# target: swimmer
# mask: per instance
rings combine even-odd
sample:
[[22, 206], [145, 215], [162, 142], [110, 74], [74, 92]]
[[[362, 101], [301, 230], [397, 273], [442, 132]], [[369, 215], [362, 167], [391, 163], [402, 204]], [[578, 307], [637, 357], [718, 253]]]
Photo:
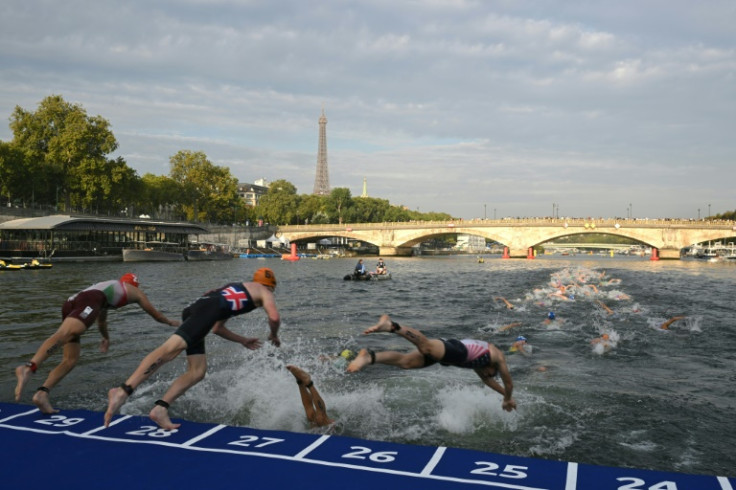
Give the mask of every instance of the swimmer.
[[319, 358], [320, 361], [332, 361], [335, 368], [340, 371], [345, 371], [349, 362], [353, 360], [357, 354], [353, 351], [349, 349], [345, 349], [337, 355], [320, 355]]
[[603, 333], [600, 337], [592, 339], [590, 342], [593, 347], [594, 352], [601, 354], [611, 351], [615, 347], [615, 343], [613, 341], [607, 333]]
[[551, 312], [548, 312], [547, 317], [544, 321], [544, 323], [548, 325], [555, 321], [557, 319], [556, 315], [553, 311], [549, 311]]
[[510, 353], [515, 353], [517, 352], [525, 356], [531, 355], [531, 346], [527, 342], [526, 337], [519, 335], [516, 340], [511, 346], [509, 350]]
[[600, 300], [596, 300], [596, 303], [600, 306], [610, 315], [614, 314], [614, 312], [607, 306], [602, 302]]
[[605, 343], [609, 342], [610, 338], [609, 334], [604, 333], [599, 337], [595, 338], [590, 341], [591, 344]]
[[149, 378], [162, 366], [186, 351], [187, 361], [186, 371], [175, 379], [161, 399], [156, 401], [148, 417], [163, 429], [172, 430], [181, 425], [172, 423], [169, 416], [169, 408], [172, 403], [205, 377], [207, 369], [207, 361], [205, 349], [205, 337], [211, 332], [229, 341], [237, 343], [250, 350], [259, 349], [262, 344], [259, 338], [244, 337], [229, 330], [225, 325], [230, 318], [261, 308], [266, 312], [270, 334], [268, 338], [274, 346], [279, 347], [281, 343], [278, 334], [281, 322], [274, 295], [277, 283], [273, 270], [263, 267], [255, 272], [251, 282], [233, 282], [205, 293], [182, 311], [183, 323], [166, 341], [147, 355], [135, 370], [119, 387], [110, 389], [108, 393], [108, 408], [104, 415], [104, 425], [108, 428], [113, 417], [137, 387]]
[[[516, 401], [512, 398], [513, 382], [503, 352], [494, 345], [485, 341], [469, 339], [458, 340], [454, 339], [436, 339], [428, 338], [419, 330], [396, 323], [387, 315], [382, 315], [377, 324], [365, 330], [364, 335], [382, 332], [395, 334], [414, 344], [418, 348], [408, 353], [393, 351], [376, 352], [362, 348], [357, 357], [349, 365], [347, 371], [352, 373], [360, 371], [370, 365], [377, 364], [385, 364], [407, 369], [419, 369], [428, 367], [439, 362], [442, 366], [452, 366], [473, 369], [483, 382], [487, 386], [503, 396], [502, 409], [509, 412], [516, 409]], [[500, 376], [503, 386], [495, 379]]]
[[62, 360], [48, 375], [44, 383], [36, 391], [32, 398], [33, 402], [43, 414], [53, 414], [58, 412], [50, 402], [49, 393], [60, 381], [74, 369], [80, 357], [81, 349], [80, 337], [89, 330], [95, 322], [102, 337], [99, 347], [100, 353], [107, 353], [110, 345], [108, 326], [108, 310], [117, 309], [135, 303], [157, 322], [171, 326], [179, 326], [179, 321], [169, 319], [166, 315], [158, 311], [139, 287], [138, 277], [132, 273], [126, 273], [120, 278], [96, 283], [68, 298], [62, 307], [62, 323], [54, 333], [44, 341], [30, 360], [15, 369], [17, 384], [15, 391], [15, 400], [19, 402], [23, 390], [33, 373], [54, 353], [60, 350], [62, 354]]
[[670, 325], [676, 321], [686, 318], [685, 316], [676, 316], [672, 318], [671, 318], [663, 323], [663, 324], [659, 327], [664, 330], [668, 330]]
[[514, 322], [512, 323], [501, 327], [496, 331], [501, 332], [506, 331], [510, 329], [521, 325], [523, 323], [521, 322]]
[[305, 413], [311, 427], [325, 427], [335, 422], [327, 416], [325, 403], [314, 384], [309, 374], [297, 367], [292, 365], [287, 365], [286, 367], [296, 379]]
[[503, 297], [497, 297], [493, 299], [496, 300], [500, 300], [504, 302], [506, 306], [507, 309], [514, 309], [514, 306], [507, 300]]

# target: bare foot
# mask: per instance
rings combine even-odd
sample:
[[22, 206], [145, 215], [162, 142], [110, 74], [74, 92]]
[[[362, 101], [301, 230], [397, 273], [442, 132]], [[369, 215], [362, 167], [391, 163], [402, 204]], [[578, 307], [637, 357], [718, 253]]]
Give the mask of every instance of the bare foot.
[[309, 374], [297, 367], [292, 365], [287, 365], [286, 367], [302, 385], [307, 386], [311, 383], [311, 377]]
[[392, 324], [389, 315], [384, 314], [379, 318], [379, 322], [365, 330], [363, 333], [367, 335], [368, 334], [379, 332], [392, 332]]
[[24, 365], [20, 365], [15, 369], [15, 373], [18, 381], [15, 390], [15, 401], [17, 402], [20, 400], [22, 392], [32, 373], [30, 368]]
[[37, 390], [32, 399], [33, 403], [37, 406], [40, 411], [45, 414], [52, 414], [57, 413], [60, 411], [53, 408], [50, 402], [48, 393], [42, 390]]
[[104, 419], [105, 427], [109, 427], [109, 425], [113, 417], [118, 411], [125, 402], [128, 396], [125, 391], [120, 388], [111, 388], [108, 393], [108, 406], [107, 410], [104, 415]]
[[172, 423], [169, 417], [168, 409], [159, 405], [155, 405], [149, 414], [149, 418], [157, 424], [160, 428], [167, 430], [172, 430], [176, 429], [182, 425]]
[[347, 372], [357, 372], [363, 369], [367, 365], [371, 364], [372, 359], [369, 352], [365, 349], [361, 349], [355, 359], [350, 363], [346, 369]]

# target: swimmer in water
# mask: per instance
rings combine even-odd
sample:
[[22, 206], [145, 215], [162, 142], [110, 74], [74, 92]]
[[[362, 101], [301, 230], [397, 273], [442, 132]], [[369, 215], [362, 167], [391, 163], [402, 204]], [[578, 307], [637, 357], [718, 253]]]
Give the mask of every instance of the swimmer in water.
[[610, 315], [614, 314], [614, 312], [607, 306], [602, 302], [600, 300], [596, 300], [596, 303], [600, 306]]
[[514, 306], [507, 300], [503, 297], [497, 297], [493, 299], [496, 300], [500, 300], [504, 302], [506, 306], [507, 309], [514, 309]]
[[521, 325], [523, 323], [521, 322], [513, 322], [513, 323], [506, 325], [503, 326], [498, 329], [498, 332], [502, 332]]
[[556, 314], [552, 311], [551, 311], [547, 314], [547, 318], [542, 322], [548, 325], [555, 321], [557, 319]]
[[[485, 341], [469, 339], [458, 340], [454, 339], [429, 339], [419, 330], [396, 323], [387, 315], [382, 315], [377, 324], [365, 330], [364, 335], [381, 332], [397, 334], [415, 345], [417, 349], [407, 353], [392, 351], [376, 352], [362, 348], [357, 357], [348, 365], [347, 371], [353, 373], [377, 363], [390, 365], [406, 369], [418, 369], [428, 367], [439, 362], [442, 366], [451, 366], [473, 369], [486, 385], [503, 396], [502, 408], [509, 412], [516, 409], [516, 401], [512, 398], [513, 382], [503, 352], [494, 345]], [[503, 386], [495, 379], [500, 376]]]
[[590, 342], [594, 349], [598, 351], [599, 354], [609, 351], [613, 349], [614, 345], [611, 340], [609, 334], [603, 333], [600, 337], [592, 339]]
[[531, 356], [531, 347], [532, 346], [528, 345], [526, 337], [519, 335], [509, 349], [509, 353], [515, 353], [517, 352], [525, 356]]
[[327, 416], [325, 403], [314, 384], [309, 374], [294, 365], [287, 365], [286, 367], [296, 379], [305, 413], [311, 427], [325, 427], [335, 422]]
[[670, 325], [676, 321], [686, 318], [685, 316], [676, 316], [672, 318], [671, 318], [663, 323], [663, 324], [659, 327], [664, 330], [668, 330]]

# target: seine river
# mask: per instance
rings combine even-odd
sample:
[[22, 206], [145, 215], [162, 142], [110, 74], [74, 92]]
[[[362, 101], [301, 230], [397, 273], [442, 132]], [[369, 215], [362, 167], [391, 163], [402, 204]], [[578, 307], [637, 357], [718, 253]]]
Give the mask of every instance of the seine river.
[[[183, 307], [203, 292], [231, 281], [248, 280], [257, 267], [270, 266], [280, 280], [276, 296], [283, 320], [280, 350], [269, 345], [252, 352], [213, 335], [208, 337], [209, 371], [207, 378], [171, 406], [172, 418], [302, 432], [308, 431], [295, 382], [284, 366], [292, 362], [311, 372], [341, 435], [426, 445], [441, 445], [594, 464], [733, 476], [736, 465], [736, 335], [734, 303], [736, 264], [692, 261], [652, 261], [640, 257], [548, 256], [530, 260], [503, 260], [494, 255], [481, 264], [473, 256], [387, 258], [393, 281], [351, 282], [341, 280], [353, 268], [355, 259], [283, 261], [276, 259], [237, 259], [226, 262], [125, 264], [121, 263], [59, 263], [52, 270], [0, 272], [2, 356], [0, 401], [12, 402], [15, 383], [13, 368], [28, 359], [44, 339], [59, 326], [61, 306], [65, 298], [92, 283], [135, 271], [152, 303], [168, 315], [178, 317]], [[321, 354], [336, 354], [345, 348], [412, 349], [411, 344], [392, 334], [360, 335], [386, 311], [401, 323], [419, 328], [432, 337], [487, 339], [506, 351], [518, 334], [526, 336], [533, 349], [531, 356], [508, 355], [519, 409], [512, 413], [502, 412], [500, 395], [483, 386], [473, 371], [436, 366], [410, 372], [387, 366], [371, 366], [360, 373], [345, 374], [341, 365], [320, 360]], [[174, 329], [156, 323], [135, 306], [110, 312], [111, 347], [106, 355], [96, 351], [100, 337], [95, 328], [82, 337], [82, 357], [76, 369], [51, 393], [57, 408], [105, 410], [107, 390], [125, 380], [146, 353], [164, 341]], [[138, 389], [121, 412], [144, 415], [186, 365], [183, 355]], [[260, 309], [229, 322], [234, 331], [266, 339], [268, 322]], [[21, 402], [29, 404], [32, 393], [59, 359], [58, 353], [32, 379]], [[615, 344], [605, 353], [589, 342], [605, 332]], [[565, 291], [566, 298], [552, 295], [557, 284], [578, 285]], [[687, 316], [664, 331], [659, 325], [675, 315]], [[513, 322], [523, 323], [504, 332], [498, 328]], [[549, 325], [543, 322], [551, 310], [557, 319]], [[508, 310], [499, 296], [504, 297], [515, 306]]]

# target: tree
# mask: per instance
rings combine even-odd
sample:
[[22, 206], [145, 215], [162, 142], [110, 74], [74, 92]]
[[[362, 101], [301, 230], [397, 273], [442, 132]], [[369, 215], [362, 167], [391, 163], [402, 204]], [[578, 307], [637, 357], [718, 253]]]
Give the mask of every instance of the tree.
[[83, 159], [77, 169], [78, 175], [75, 185], [76, 191], [71, 203], [82, 208], [93, 210], [97, 212], [112, 212], [116, 214], [132, 200], [134, 195], [134, 190], [138, 187], [139, 179], [136, 172], [126, 164], [121, 157], [113, 160]]
[[307, 223], [312, 224], [325, 224], [329, 222], [329, 219], [326, 211], [327, 205], [326, 201], [327, 196], [315, 194], [306, 194], [300, 196], [297, 214], [297, 224]]
[[19, 150], [9, 143], [0, 141], [0, 195], [6, 197], [8, 202], [12, 202], [15, 198], [24, 198], [29, 197], [22, 195], [23, 189], [27, 192], [30, 190], [28, 184], [32, 178], [27, 168], [23, 164], [23, 155]]
[[271, 183], [267, 192], [260, 199], [255, 211], [258, 216], [263, 217], [267, 222], [278, 225], [290, 224], [295, 222], [299, 205], [299, 199], [296, 193], [296, 187], [288, 181], [281, 179]]
[[204, 219], [215, 222], [231, 221], [239, 199], [237, 192], [237, 180], [230, 173], [229, 168], [216, 166], [209, 161], [204, 153], [182, 150], [170, 158], [171, 168], [170, 177], [181, 186], [182, 207], [188, 219], [196, 221]]
[[[14, 135], [13, 144], [23, 153], [27, 165], [38, 178], [33, 184], [40, 187], [39, 192], [44, 196], [44, 200], [49, 201], [51, 196], [58, 194], [59, 186], [65, 199], [67, 209], [70, 207], [73, 193], [89, 193], [88, 184], [80, 184], [79, 180], [89, 168], [103, 168], [107, 160], [106, 156], [117, 149], [117, 142], [106, 120], [99, 116], [89, 117], [81, 105], [67, 103], [61, 96], [54, 95], [46, 98], [40, 103], [36, 112], [28, 112], [17, 105], [12, 115], [10, 126]], [[84, 201], [85, 196], [77, 198]]]
[[328, 205], [328, 209], [334, 213], [334, 216], [339, 224], [343, 224], [343, 215], [351, 205], [352, 201], [351, 193], [348, 188], [333, 188], [327, 200]]
[[141, 179], [139, 191], [131, 203], [134, 203], [140, 213], [171, 219], [174, 206], [180, 203], [180, 197], [182, 194], [182, 188], [180, 184], [168, 176], [162, 176], [146, 173]]

